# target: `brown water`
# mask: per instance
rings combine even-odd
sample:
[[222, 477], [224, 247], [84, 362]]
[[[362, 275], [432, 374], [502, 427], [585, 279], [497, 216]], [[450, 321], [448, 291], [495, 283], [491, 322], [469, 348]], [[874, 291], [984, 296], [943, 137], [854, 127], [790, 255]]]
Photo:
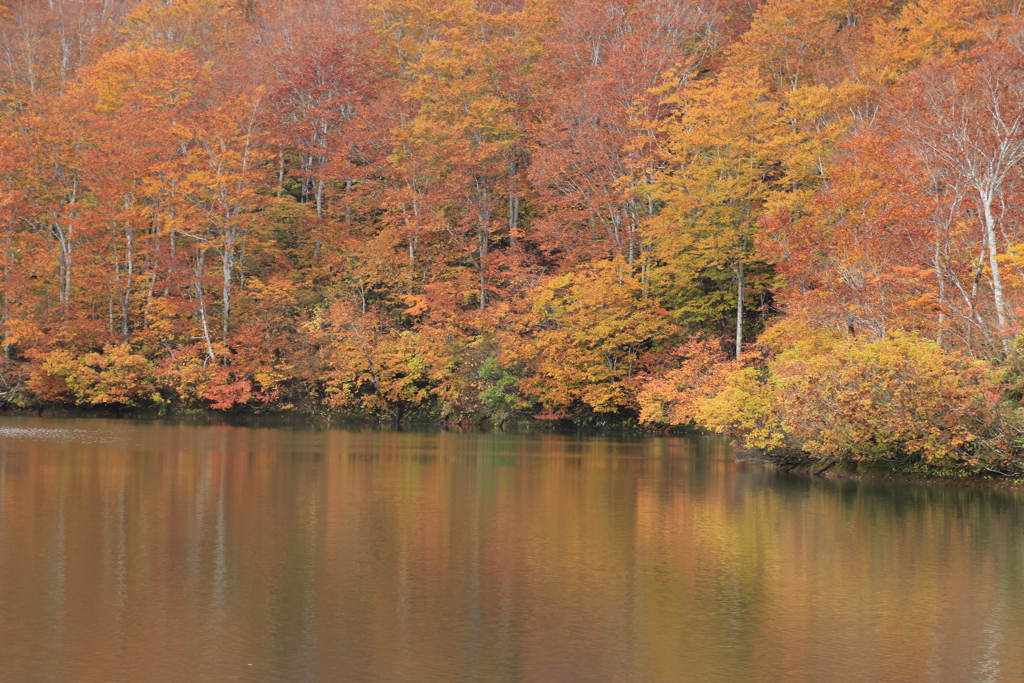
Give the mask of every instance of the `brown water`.
[[346, 681], [361, 682], [548, 681], [736, 681], [1024, 681], [1024, 498], [1020, 493], [830, 481], [776, 474], [736, 461], [726, 441], [701, 438], [620, 439], [566, 436], [280, 429], [0, 417], [0, 681]]

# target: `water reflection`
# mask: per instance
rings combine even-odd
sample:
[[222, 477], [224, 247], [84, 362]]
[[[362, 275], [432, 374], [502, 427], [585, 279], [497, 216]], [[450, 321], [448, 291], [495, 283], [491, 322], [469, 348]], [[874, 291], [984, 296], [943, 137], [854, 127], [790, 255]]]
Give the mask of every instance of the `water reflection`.
[[736, 461], [725, 441], [708, 439], [610, 439], [559, 436], [277, 429], [4, 418], [0, 420], [0, 680], [507, 681], [1019, 681], [1024, 673], [1024, 516], [1020, 493], [830, 481], [781, 476]]

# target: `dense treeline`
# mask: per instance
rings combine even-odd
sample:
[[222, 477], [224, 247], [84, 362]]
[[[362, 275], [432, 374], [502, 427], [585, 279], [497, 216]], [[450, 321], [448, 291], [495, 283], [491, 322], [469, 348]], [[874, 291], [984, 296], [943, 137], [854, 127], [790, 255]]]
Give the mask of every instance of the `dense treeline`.
[[1020, 198], [1024, 157], [1024, 23], [1017, 0], [563, 0], [178, 0], [0, 0], [0, 403], [24, 407], [64, 404], [183, 409], [301, 410], [398, 417], [415, 413], [440, 419], [535, 417], [584, 421], [633, 418], [656, 424], [699, 424], [744, 436], [754, 446], [823, 457], [952, 459], [1006, 469], [1018, 451], [1019, 327], [1024, 291]]

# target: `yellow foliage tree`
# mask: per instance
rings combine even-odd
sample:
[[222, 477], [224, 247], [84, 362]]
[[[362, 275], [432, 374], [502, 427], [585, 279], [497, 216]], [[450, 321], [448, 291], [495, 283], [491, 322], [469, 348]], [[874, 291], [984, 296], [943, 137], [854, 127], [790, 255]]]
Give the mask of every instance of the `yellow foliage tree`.
[[640, 278], [631, 274], [625, 259], [619, 257], [613, 260], [595, 263], [590, 270], [569, 273], [553, 278], [533, 292], [533, 308], [536, 332], [532, 342], [520, 350], [533, 367], [533, 374], [521, 382], [524, 392], [537, 400], [555, 417], [575, 407], [584, 406], [600, 414], [636, 407], [635, 382], [638, 374], [648, 369], [648, 364], [658, 345], [675, 334], [678, 328], [666, 311], [645, 295], [645, 286]]
[[[762, 365], [724, 367], [716, 373], [705, 372], [706, 380], [688, 385], [673, 375], [649, 384], [642, 396], [657, 408], [655, 398], [668, 396], [668, 408], [645, 410], [646, 421], [675, 423], [693, 419], [698, 425], [742, 438], [746, 445], [757, 449], [799, 452], [820, 460], [959, 462], [976, 465], [1000, 460], [1009, 451], [992, 425], [1000, 413], [999, 373], [987, 363], [946, 351], [933, 341], [900, 332], [875, 341], [794, 325], [779, 325], [768, 335], [769, 357]], [[665, 391], [664, 383], [677, 381], [674, 395]], [[687, 410], [673, 412], [675, 404]]]

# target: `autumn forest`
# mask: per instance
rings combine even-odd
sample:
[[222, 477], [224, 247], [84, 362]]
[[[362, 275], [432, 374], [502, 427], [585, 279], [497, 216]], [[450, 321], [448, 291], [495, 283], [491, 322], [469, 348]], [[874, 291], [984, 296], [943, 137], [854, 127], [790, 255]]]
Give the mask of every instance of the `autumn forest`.
[[1024, 226], [1024, 2], [1004, 0], [0, 0], [0, 410], [79, 406], [99, 410], [277, 412], [454, 422], [571, 421], [580, 424], [694, 425], [736, 436], [762, 451], [820, 458], [957, 464], [1008, 474], [1024, 468]]

